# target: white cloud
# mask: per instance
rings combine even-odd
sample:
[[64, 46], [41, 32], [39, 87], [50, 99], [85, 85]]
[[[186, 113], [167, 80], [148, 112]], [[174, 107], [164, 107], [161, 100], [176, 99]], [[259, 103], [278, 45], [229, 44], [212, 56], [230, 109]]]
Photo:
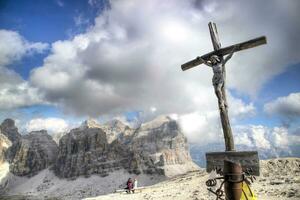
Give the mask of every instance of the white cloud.
[[266, 112], [269, 114], [277, 114], [277, 115], [289, 118], [299, 118], [300, 114], [300, 93], [292, 93], [287, 96], [281, 97], [280, 97], [275, 100], [265, 104], [264, 107], [265, 112]]
[[[48, 101], [60, 105], [68, 111], [81, 115], [99, 116], [104, 114], [136, 110], [148, 110], [153, 104], [157, 108], [156, 114], [173, 113], [183, 114], [195, 111], [214, 111], [216, 107], [216, 100], [211, 84], [212, 71], [204, 65], [183, 73], [180, 69], [180, 65], [189, 60], [212, 49], [207, 23], [211, 19], [217, 22], [221, 39], [225, 45], [246, 40], [261, 35], [267, 35], [269, 41], [268, 45], [234, 55], [227, 68], [228, 86], [247, 94], [255, 94], [264, 83], [273, 76], [284, 70], [288, 63], [298, 62], [299, 47], [290, 42], [291, 34], [296, 37], [297, 27], [294, 26], [298, 19], [294, 14], [293, 6], [289, 8], [276, 1], [270, 5], [266, 6], [260, 1], [243, 1], [243, 3], [231, 1], [225, 3], [218, 1], [171, 1], [163, 2], [156, 0], [149, 1], [112, 1], [109, 10], [105, 10], [95, 20], [95, 25], [91, 26], [85, 33], [75, 36], [72, 40], [58, 41], [52, 44], [52, 54], [45, 59], [43, 66], [32, 71], [30, 80], [45, 96]], [[254, 104], [237, 105], [246, 103], [233, 98], [232, 109], [236, 105], [244, 110], [231, 109], [231, 115], [242, 117], [244, 114], [255, 113]], [[279, 28], [278, 22], [265, 16], [265, 7], [273, 7], [272, 17], [278, 18], [280, 12], [281, 22], [285, 22], [285, 29]], [[289, 3], [289, 5], [297, 4], [296, 0]], [[293, 52], [288, 52], [292, 44]], [[247, 6], [247, 10], [241, 9]]]
[[190, 142], [200, 144], [206, 144], [213, 143], [222, 142], [222, 135], [218, 112], [203, 113], [203, 114], [196, 112], [194, 113], [186, 114], [178, 117], [180, 118], [178, 120], [179, 122], [183, 132], [186, 136]]
[[[211, 97], [202, 97], [194, 99], [199, 104], [197, 105], [204, 105], [197, 107], [197, 111], [185, 114], [181, 114], [178, 116], [178, 120], [183, 130], [189, 141], [193, 141], [193, 143], [197, 143], [202, 144], [223, 142], [223, 136], [220, 118], [219, 110], [217, 106], [217, 101], [215, 96], [213, 92], [211, 92]], [[255, 108], [252, 103], [247, 104], [240, 99], [235, 98], [231, 96], [229, 92], [227, 92], [228, 96], [229, 114], [231, 121], [231, 126], [234, 126], [238, 120], [244, 118], [253, 116], [255, 113]], [[204, 101], [209, 100], [209, 103]]]
[[256, 109], [252, 102], [251, 102], [248, 104], [242, 101], [241, 99], [235, 98], [228, 92], [227, 91], [228, 96], [229, 108], [228, 107], [230, 117], [232, 117], [234, 121], [237, 119], [245, 118], [254, 116], [256, 113]]
[[151, 108], [150, 106], [150, 111], [153, 113], [157, 111], [157, 108], [153, 106]]
[[271, 145], [268, 139], [266, 139], [266, 131], [265, 127], [261, 126], [252, 126], [251, 129], [252, 137], [254, 141], [254, 144], [257, 148], [262, 149], [270, 149]]
[[26, 40], [20, 35], [17, 32], [5, 30], [0, 30], [0, 109], [3, 110], [13, 109], [14, 108], [28, 106], [47, 102], [43, 101], [41, 95], [36, 88], [32, 87], [30, 83], [22, 79], [23, 78], [12, 70], [7, 67], [27, 55], [31, 55], [35, 53], [42, 53], [46, 48], [47, 50], [48, 45], [44, 43], [33, 43]]
[[235, 144], [240, 145], [251, 146], [253, 145], [251, 140], [248, 135], [247, 132], [240, 132], [236, 135], [239, 135], [233, 139], [235, 139]]
[[82, 14], [78, 14], [80, 15], [74, 17], [74, 21], [76, 26], [81, 26], [89, 24], [89, 19], [84, 17]]
[[1, 29], [3, 30], [0, 30], [0, 67], [3, 67], [8, 65], [15, 61], [19, 60], [24, 56], [30, 54], [37, 53], [41, 53], [48, 48], [48, 44], [39, 42], [35, 43], [29, 42], [23, 38], [20, 34], [14, 31], [6, 30]]
[[295, 145], [299, 145], [300, 143], [300, 137], [299, 135], [295, 135], [289, 134], [289, 130], [287, 128], [283, 127], [275, 127], [271, 128], [261, 125], [248, 125], [240, 126], [234, 126], [234, 133], [236, 141], [236, 144], [240, 145], [244, 145], [250, 147], [254, 147], [255, 149], [270, 150], [283, 150], [288, 152], [289, 151], [289, 147]]
[[[293, 144], [291, 143], [293, 142], [289, 141], [289, 137], [290, 137], [288, 133], [288, 129], [287, 129], [283, 127], [275, 127], [273, 130], [272, 134], [272, 138], [274, 142], [274, 146], [284, 149], [284, 148], [288, 148], [289, 144]], [[299, 136], [298, 141], [300, 138]]]
[[64, 132], [67, 132], [70, 128], [69, 124], [63, 119], [59, 118], [34, 118], [36, 119], [32, 119], [25, 125], [26, 129], [27, 132], [36, 131], [42, 130], [43, 129], [48, 131], [48, 133], [52, 134]]
[[27, 82], [21, 81], [16, 85], [12, 85], [5, 83], [0, 86], [0, 109], [11, 109], [19, 107], [29, 106], [43, 103], [43, 104], [47, 103], [43, 101], [37, 90], [37, 89], [30, 87]]

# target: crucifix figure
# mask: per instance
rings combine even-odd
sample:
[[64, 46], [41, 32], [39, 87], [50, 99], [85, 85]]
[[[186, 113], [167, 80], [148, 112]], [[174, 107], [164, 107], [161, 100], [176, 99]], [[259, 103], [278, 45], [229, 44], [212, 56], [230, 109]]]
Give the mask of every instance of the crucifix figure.
[[[217, 195], [217, 199], [222, 199], [223, 192], [221, 188], [224, 182], [225, 194], [225, 200], [240, 200], [242, 192], [242, 184], [245, 180], [244, 174], [249, 169], [254, 170], [254, 175], [259, 175], [259, 166], [258, 153], [254, 151], [250, 152], [241, 152], [235, 151], [234, 143], [228, 115], [228, 109], [225, 90], [226, 72], [225, 64], [232, 57], [233, 53], [239, 51], [261, 45], [266, 44], [266, 37], [264, 36], [240, 43], [223, 48], [221, 46], [218, 35], [216, 24], [210, 22], [209, 25], [210, 34], [214, 50], [213, 51], [186, 63], [181, 66], [182, 70], [186, 70], [201, 64], [203, 63], [211, 67], [214, 73], [212, 81], [218, 101], [219, 110], [225, 142], [226, 152], [212, 152], [206, 153], [207, 164], [206, 168], [208, 172], [217, 168], [222, 168], [221, 171], [224, 176], [220, 178], [224, 180], [219, 189], [214, 192], [209, 188], [208, 190]], [[215, 185], [216, 179], [211, 179], [206, 183], [208, 187]]]
[[203, 63], [212, 68], [214, 74], [212, 79], [212, 83], [214, 87], [215, 93], [218, 99], [218, 104], [220, 109], [223, 110], [228, 107], [227, 104], [225, 89], [226, 72], [225, 65], [229, 59], [231, 59], [232, 56], [234, 52], [235, 48], [233, 48], [232, 52], [224, 59], [216, 55], [212, 55], [208, 60], [205, 60], [200, 57], [197, 58], [201, 60], [202, 60]]
[[[233, 151], [235, 150], [233, 137], [229, 120], [228, 113], [228, 109], [225, 90], [226, 74], [225, 64], [232, 56], [234, 52], [240, 51], [246, 49], [255, 47], [266, 43], [266, 37], [264, 36], [240, 43], [223, 48], [221, 48], [221, 44], [219, 40], [217, 29], [215, 23], [210, 22], [209, 25], [210, 34], [214, 50], [213, 51], [186, 63], [181, 66], [182, 70], [186, 70], [201, 64], [205, 64], [212, 67], [214, 75], [212, 80], [216, 95], [218, 99], [218, 102], [223, 132], [225, 141], [225, 145], [226, 151]], [[228, 57], [223, 58], [226, 54]]]

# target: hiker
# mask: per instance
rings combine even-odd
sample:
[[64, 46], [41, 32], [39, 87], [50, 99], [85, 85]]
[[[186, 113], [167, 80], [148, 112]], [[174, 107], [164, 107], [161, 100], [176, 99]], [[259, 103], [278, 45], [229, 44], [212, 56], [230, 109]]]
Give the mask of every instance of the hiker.
[[134, 194], [135, 190], [135, 188], [136, 190], [138, 186], [138, 182], [136, 178], [135, 178], [133, 182], [133, 190], [132, 190]]
[[133, 189], [133, 182], [131, 178], [129, 178], [126, 184], [127, 187], [125, 188], [127, 193], [131, 193], [131, 192]]

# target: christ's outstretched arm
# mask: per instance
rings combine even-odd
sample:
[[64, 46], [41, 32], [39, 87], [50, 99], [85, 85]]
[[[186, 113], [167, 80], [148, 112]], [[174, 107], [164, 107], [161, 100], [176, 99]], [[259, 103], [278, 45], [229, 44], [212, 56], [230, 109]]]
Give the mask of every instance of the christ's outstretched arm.
[[227, 62], [227, 61], [231, 59], [237, 47], [238, 46], [234, 46], [234, 47], [231, 52], [224, 60], [223, 64], [224, 66]]

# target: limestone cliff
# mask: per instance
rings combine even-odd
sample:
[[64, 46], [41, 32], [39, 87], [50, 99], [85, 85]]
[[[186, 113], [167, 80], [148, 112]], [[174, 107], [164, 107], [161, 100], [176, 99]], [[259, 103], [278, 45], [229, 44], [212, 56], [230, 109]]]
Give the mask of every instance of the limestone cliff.
[[107, 135], [101, 128], [85, 126], [80, 126], [82, 127], [74, 129], [60, 139], [59, 146], [59, 150], [57, 160], [55, 166], [55, 172], [59, 177], [70, 178], [74, 178], [81, 175], [89, 176], [92, 174], [98, 174], [102, 176], [107, 176], [111, 172], [122, 168], [126, 169], [130, 169], [131, 161], [131, 152], [127, 151], [128, 148], [123, 144], [116, 140], [109, 144], [107, 140]]
[[119, 140], [120, 142], [124, 142], [129, 139], [130, 139], [133, 134], [135, 131], [135, 129], [133, 129], [118, 120], [114, 120], [109, 122], [108, 122], [101, 126], [101, 129], [106, 133], [107, 137], [108, 143], [112, 143], [115, 140]]
[[172, 176], [194, 170], [198, 168], [191, 160], [188, 150], [187, 141], [180, 129], [177, 122], [167, 117], [162, 117], [150, 122], [144, 124], [138, 129], [132, 129], [121, 122], [116, 120], [108, 123], [102, 126], [90, 121], [86, 121], [78, 128], [71, 130], [69, 133], [62, 137], [59, 143], [59, 150], [57, 160], [54, 168], [56, 173], [59, 177], [72, 178], [82, 175], [89, 176], [92, 174], [99, 174], [106, 177], [110, 172], [120, 169], [124, 169], [131, 173], [140, 174], [140, 173], [149, 174], [156, 174], [168, 176]]
[[181, 174], [198, 169], [198, 166], [192, 162], [189, 152], [187, 141], [186, 137], [183, 135], [177, 122], [169, 117], [165, 116], [161, 116], [150, 122], [143, 124], [136, 132], [134, 136], [132, 141], [132, 145], [133, 151], [138, 158], [140, 165], [141, 170], [145, 173], [156, 173], [171, 177], [175, 175]]
[[4, 163], [6, 159], [5, 160], [5, 155], [7, 150], [11, 145], [12, 144], [10, 140], [3, 134], [2, 134], [0, 130], [0, 165]]
[[21, 176], [31, 176], [37, 174], [41, 170], [46, 168], [53, 164], [56, 158], [57, 152], [57, 146], [51, 136], [46, 133], [48, 131], [42, 130], [40, 131], [35, 131], [23, 136], [22, 138], [17, 141], [13, 143], [8, 152], [7, 158], [10, 163], [10, 172], [16, 175]]
[[0, 130], [2, 134], [6, 136], [11, 142], [14, 142], [21, 138], [21, 136], [18, 131], [18, 129], [15, 125], [15, 124], [14, 120], [10, 119], [5, 119], [0, 126]]

